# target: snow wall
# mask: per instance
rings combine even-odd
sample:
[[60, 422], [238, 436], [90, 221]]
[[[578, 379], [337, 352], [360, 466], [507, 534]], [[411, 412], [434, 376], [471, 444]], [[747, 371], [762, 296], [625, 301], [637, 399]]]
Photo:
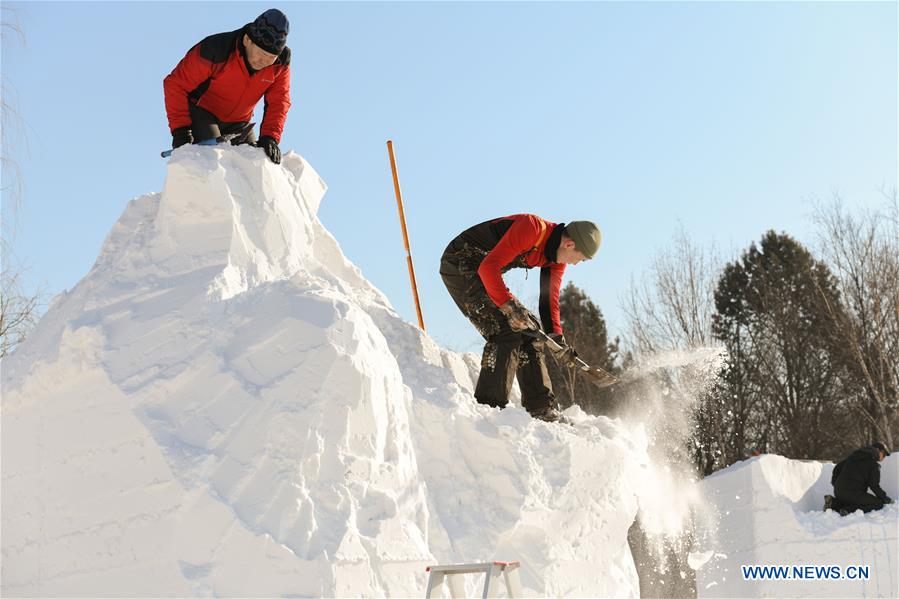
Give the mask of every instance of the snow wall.
[[[696, 586], [699, 597], [899, 597], [899, 502], [885, 506], [883, 510], [866, 514], [859, 511], [842, 518], [834, 511], [823, 512], [824, 495], [834, 492], [830, 482], [834, 463], [792, 460], [776, 455], [763, 455], [739, 463], [703, 479], [700, 487], [715, 516], [714, 530], [706, 531], [710, 541], [690, 557], [694, 565], [700, 566], [696, 574]], [[870, 578], [853, 580], [744, 580], [741, 565], [838, 566], [844, 574], [848, 566], [868, 566]], [[899, 455], [893, 454], [881, 462], [881, 486], [892, 499], [899, 499]]]
[[472, 394], [478, 359], [445, 350], [398, 316], [384, 296], [351, 264], [315, 214], [326, 187], [304, 158], [290, 152], [277, 167], [256, 149], [191, 147], [177, 149], [170, 161], [164, 190], [132, 200], [110, 233], [92, 270], [70, 291], [57, 296], [28, 341], [2, 364], [2, 592], [3, 596], [421, 596], [428, 564], [520, 559], [523, 583], [529, 595], [635, 596], [639, 585], [626, 538], [641, 499], [654, 496], [645, 433], [614, 420], [572, 412], [576, 427], [534, 421], [519, 406], [500, 411], [476, 404]]

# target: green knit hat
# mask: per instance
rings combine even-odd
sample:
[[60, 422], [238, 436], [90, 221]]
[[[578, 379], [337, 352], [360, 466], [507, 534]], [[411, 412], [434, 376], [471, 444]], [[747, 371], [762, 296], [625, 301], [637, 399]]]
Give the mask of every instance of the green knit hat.
[[601, 244], [601, 232], [598, 226], [594, 223], [590, 221], [572, 221], [566, 225], [565, 230], [566, 234], [574, 241], [576, 249], [588, 259], [593, 259]]

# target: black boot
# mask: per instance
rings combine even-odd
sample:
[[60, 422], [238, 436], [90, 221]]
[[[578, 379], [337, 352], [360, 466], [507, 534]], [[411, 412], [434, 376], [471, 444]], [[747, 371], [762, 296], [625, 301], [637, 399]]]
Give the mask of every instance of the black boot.
[[548, 422], [556, 422], [563, 424], [573, 425], [569, 418], [553, 406], [549, 405], [544, 407], [535, 409], [529, 412], [533, 418], [542, 420]]

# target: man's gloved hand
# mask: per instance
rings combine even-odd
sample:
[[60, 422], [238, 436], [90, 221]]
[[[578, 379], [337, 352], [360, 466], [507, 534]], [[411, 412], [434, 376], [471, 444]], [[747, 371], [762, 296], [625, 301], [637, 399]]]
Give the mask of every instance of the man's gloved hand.
[[172, 144], [173, 149], [184, 145], [193, 143], [192, 131], [190, 127], [181, 127], [172, 131], [172, 135], [173, 139]]
[[518, 332], [537, 329], [536, 320], [532, 313], [523, 306], [517, 299], [514, 297], [498, 308], [507, 317], [510, 327], [514, 331]]
[[563, 335], [559, 333], [552, 333], [548, 335], [555, 343], [559, 345], [560, 349], [556, 350], [552, 349], [553, 353], [557, 360], [564, 363], [569, 363], [579, 356], [578, 352], [574, 348], [569, 345]]
[[895, 500], [887, 496], [884, 502], [882, 503], [887, 504], [891, 504], [895, 502]]
[[280, 149], [276, 140], [269, 136], [261, 136], [257, 141], [256, 146], [263, 149], [271, 161], [276, 164], [281, 164], [281, 154]]

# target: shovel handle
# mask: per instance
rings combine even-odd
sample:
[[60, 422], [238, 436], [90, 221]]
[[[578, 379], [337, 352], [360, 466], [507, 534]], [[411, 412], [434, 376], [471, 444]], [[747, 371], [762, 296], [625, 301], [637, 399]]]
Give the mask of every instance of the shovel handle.
[[[591, 366], [578, 357], [574, 357], [569, 362], [574, 366], [594, 384], [601, 388], [607, 387], [618, 383], [619, 379], [614, 375], [598, 367]], [[523, 330], [520, 333], [540, 339], [546, 342], [552, 352], [560, 352], [564, 350], [560, 345], [540, 328]]]

